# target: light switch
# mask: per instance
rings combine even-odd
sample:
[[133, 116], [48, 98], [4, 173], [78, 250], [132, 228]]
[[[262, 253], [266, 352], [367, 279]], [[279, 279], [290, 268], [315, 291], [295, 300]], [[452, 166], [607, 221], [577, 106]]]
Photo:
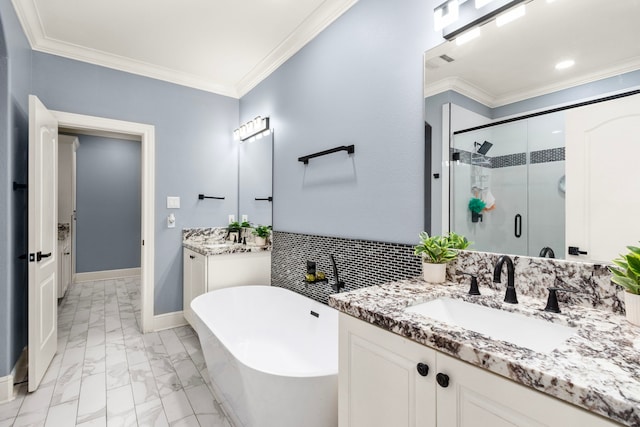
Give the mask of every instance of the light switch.
[[230, 225], [233, 222], [235, 222], [235, 215], [231, 214], [228, 217], [228, 221]]
[[176, 224], [176, 218], [174, 214], [172, 213], [168, 215], [167, 220], [167, 228], [175, 228]]
[[180, 197], [176, 197], [168, 196], [167, 199], [167, 208], [170, 209], [179, 209], [180, 207]]
[[246, 215], [242, 215], [242, 222], [248, 222], [248, 215], [244, 214]]

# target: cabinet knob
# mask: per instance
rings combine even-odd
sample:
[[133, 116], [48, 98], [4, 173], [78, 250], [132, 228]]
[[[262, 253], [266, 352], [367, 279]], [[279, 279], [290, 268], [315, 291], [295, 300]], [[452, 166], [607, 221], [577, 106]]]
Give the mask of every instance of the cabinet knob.
[[195, 256], [191, 255], [190, 256], [189, 255], [190, 259], [195, 259]]
[[417, 369], [418, 373], [422, 376], [427, 376], [429, 371], [429, 366], [423, 363], [418, 363], [417, 365]]
[[436, 380], [439, 385], [444, 388], [448, 387], [449, 383], [449, 376], [445, 374], [441, 373], [438, 373], [436, 377]]

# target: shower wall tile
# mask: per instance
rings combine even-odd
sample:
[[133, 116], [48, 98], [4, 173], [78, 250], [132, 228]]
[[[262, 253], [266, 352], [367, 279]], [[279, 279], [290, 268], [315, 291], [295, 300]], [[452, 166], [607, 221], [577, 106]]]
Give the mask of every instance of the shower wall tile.
[[[527, 153], [524, 152], [492, 157], [459, 149], [451, 148], [450, 151], [451, 157], [453, 160], [453, 153], [458, 153], [460, 162], [464, 164], [484, 166], [491, 168], [498, 168], [518, 166], [527, 164]], [[565, 160], [565, 147], [556, 148], [534, 151], [529, 154], [531, 164], [543, 163], [561, 161]]]
[[530, 152], [530, 163], [534, 164], [539, 163], [543, 163], [561, 161], [565, 161], [565, 147], [561, 147], [557, 148], [535, 151]]

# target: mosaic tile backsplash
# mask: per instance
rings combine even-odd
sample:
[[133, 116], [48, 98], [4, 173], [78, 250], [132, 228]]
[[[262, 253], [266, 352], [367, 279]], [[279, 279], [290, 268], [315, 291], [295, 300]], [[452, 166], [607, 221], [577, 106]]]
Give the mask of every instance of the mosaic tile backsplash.
[[[335, 292], [328, 283], [308, 283], [304, 281], [307, 261], [316, 261], [318, 271], [324, 271], [331, 284], [335, 281], [328, 255], [334, 254], [340, 278], [346, 285], [342, 292], [422, 275], [421, 260], [413, 254], [413, 245], [359, 240], [273, 231], [272, 269], [272, 285], [286, 288], [326, 304], [329, 296]], [[515, 285], [518, 294], [535, 297], [545, 301], [548, 295], [548, 287], [554, 286], [556, 277], [564, 283], [560, 285], [578, 292], [558, 292], [560, 305], [571, 304], [586, 306], [622, 314], [624, 310], [623, 290], [611, 282], [611, 273], [602, 265], [534, 257], [512, 256], [515, 268]], [[448, 280], [463, 283], [469, 283], [469, 277], [455, 273], [462, 272], [477, 274], [481, 293], [483, 288], [502, 289], [506, 287], [506, 268], [504, 266], [503, 283], [493, 283], [493, 268], [500, 254], [470, 251], [461, 251], [458, 260], [448, 266]]]
[[335, 282], [329, 257], [333, 253], [337, 265], [339, 278], [346, 283], [342, 292], [421, 275], [421, 263], [419, 258], [414, 255], [412, 245], [388, 243], [301, 234], [274, 231], [272, 237], [273, 241], [272, 258], [272, 285], [286, 288], [326, 304], [329, 295], [335, 292], [328, 283], [308, 283], [304, 281], [307, 261], [316, 261], [318, 271], [325, 272], [330, 284]]

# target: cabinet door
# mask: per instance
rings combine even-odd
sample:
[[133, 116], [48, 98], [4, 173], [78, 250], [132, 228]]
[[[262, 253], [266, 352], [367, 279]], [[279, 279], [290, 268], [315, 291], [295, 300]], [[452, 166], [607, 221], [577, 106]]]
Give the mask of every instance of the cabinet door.
[[[339, 357], [339, 427], [435, 427], [435, 351], [404, 338], [344, 314], [340, 312]], [[427, 366], [429, 370], [425, 377], [419, 373], [417, 368], [418, 362]]]
[[183, 314], [186, 320], [193, 326], [193, 313], [190, 304], [193, 299], [206, 291], [207, 274], [206, 269], [206, 257], [191, 250], [187, 249], [183, 249]]
[[448, 376], [449, 382], [447, 387], [437, 386], [437, 427], [468, 427], [489, 426], [493, 427], [514, 426], [531, 426], [598, 427], [618, 425], [601, 417], [510, 380], [441, 353], [437, 353], [437, 372]]

